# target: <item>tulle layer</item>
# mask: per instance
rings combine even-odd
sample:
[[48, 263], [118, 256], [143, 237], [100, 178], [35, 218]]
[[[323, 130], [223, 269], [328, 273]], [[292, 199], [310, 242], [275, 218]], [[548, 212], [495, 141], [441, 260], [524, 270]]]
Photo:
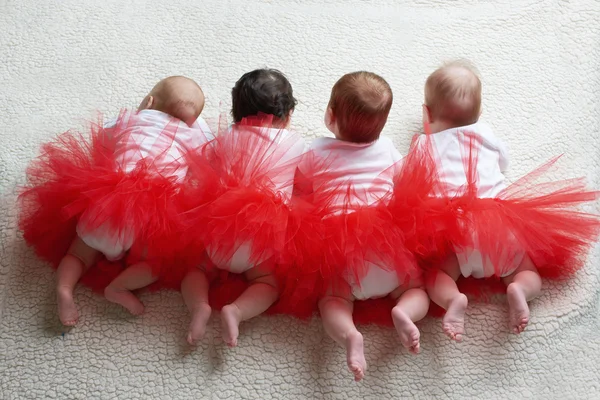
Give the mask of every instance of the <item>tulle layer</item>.
[[394, 189], [387, 207], [397, 227], [403, 232], [405, 239], [404, 243], [407, 249], [422, 263], [439, 264], [454, 251], [454, 246], [467, 245], [462, 235], [463, 215], [458, 204], [453, 202], [449, 196], [439, 195], [446, 192], [439, 177], [436, 161], [429, 146], [411, 146], [411, 150], [404, 158], [395, 175], [394, 184]]
[[[597, 239], [600, 232], [600, 218], [596, 215], [580, 212], [574, 207], [584, 203], [594, 201], [600, 193], [587, 190], [583, 180], [566, 180], [549, 183], [533, 184], [528, 183], [529, 178], [545, 171], [556, 160], [552, 160], [549, 164], [543, 166], [518, 182], [510, 186], [495, 199], [482, 199], [467, 195], [453, 200], [464, 213], [466, 222], [463, 228], [463, 241], [473, 240], [465, 247], [478, 249], [484, 261], [484, 270], [493, 266], [494, 276], [504, 276], [516, 268], [515, 262], [523, 253], [530, 257], [541, 276], [548, 278], [565, 278], [572, 275], [583, 266], [587, 252]], [[471, 232], [477, 232], [475, 238]], [[458, 252], [462, 249], [457, 245]]]
[[[477, 194], [479, 182], [476, 170], [480, 140], [467, 132], [463, 146], [462, 158], [468, 182], [456, 196], [444, 196], [445, 190], [442, 184], [435, 183], [433, 193], [442, 194], [440, 201], [446, 203], [446, 210], [450, 210], [455, 222], [448, 218], [443, 218], [443, 231], [449, 245], [440, 247], [442, 256], [447, 256], [449, 248], [464, 257], [476, 251], [476, 262], [486, 278], [506, 276], [515, 270], [523, 257], [528, 256], [533, 261], [541, 276], [553, 279], [565, 278], [573, 275], [583, 264], [587, 253], [600, 234], [600, 216], [578, 211], [577, 206], [597, 199], [600, 192], [587, 189], [583, 178], [539, 183], [540, 178], [555, 164], [558, 158], [553, 159], [520, 179], [499, 193], [496, 198], [479, 198]], [[430, 142], [426, 141], [426, 151], [430, 152], [429, 160], [436, 160]], [[431, 181], [440, 180], [436, 172], [433, 172]], [[437, 234], [432, 234], [433, 242], [438, 242]], [[440, 170], [442, 166], [434, 164], [434, 171]], [[428, 216], [432, 220], [436, 221], [436, 216]], [[427, 213], [429, 208], [425, 205], [424, 209]], [[418, 170], [411, 166], [410, 171]]]
[[310, 152], [305, 154], [304, 168], [297, 177], [295, 194], [288, 229], [288, 240], [282, 263], [290, 265], [285, 281], [284, 290], [278, 305], [280, 309], [291, 310], [294, 315], [304, 317], [315, 311], [318, 298], [332, 292], [345, 296], [363, 289], [361, 283], [373, 267], [396, 274], [399, 286], [421, 276], [413, 255], [405, 248], [405, 235], [394, 223], [393, 217], [386, 206], [386, 198], [369, 205], [356, 199], [370, 199], [369, 193], [360, 192], [337, 175], [336, 168], [331, 168], [333, 164], [341, 161], [334, 158], [321, 158]]
[[[112, 127], [104, 127], [100, 124], [93, 124], [88, 135], [72, 132], [63, 133], [56, 139], [43, 145], [41, 155], [33, 161], [27, 171], [28, 183], [20, 195], [20, 216], [19, 223], [25, 239], [35, 250], [38, 255], [56, 267], [67, 251], [76, 234], [76, 228], [83, 233], [106, 228], [116, 237], [133, 233], [134, 238], [129, 257], [148, 259], [157, 274], [165, 273], [166, 263], [159, 262], [173, 254], [173, 237], [183, 229], [184, 221], [178, 206], [181, 186], [172, 176], [175, 171], [183, 165], [177, 160], [167, 164], [158, 161], [162, 156], [161, 149], [153, 159], [141, 157], [133, 170], [125, 171], [117, 161], [117, 150], [129, 141], [129, 136], [138, 122], [135, 113], [122, 112]], [[166, 127], [161, 136], [161, 144], [166, 150], [176, 134], [177, 123]], [[98, 287], [91, 278], [83, 280], [93, 287]], [[103, 275], [97, 271], [89, 271], [93, 276]], [[127, 151], [138, 151], [133, 145]], [[111, 267], [111, 272], [120, 269]]]
[[245, 119], [229, 128], [222, 127], [216, 139], [202, 150], [188, 154], [193, 188], [189, 189], [188, 229], [183, 240], [187, 245], [185, 252], [190, 259], [200, 259], [202, 253], [207, 253], [215, 267], [227, 270], [233, 270], [242, 247], [245, 253], [243, 262], [248, 268], [260, 265], [264, 268], [275, 268], [284, 248], [290, 209], [289, 204], [293, 186], [294, 172], [301, 159], [304, 146], [301, 136], [272, 126], [272, 117], [263, 116]]

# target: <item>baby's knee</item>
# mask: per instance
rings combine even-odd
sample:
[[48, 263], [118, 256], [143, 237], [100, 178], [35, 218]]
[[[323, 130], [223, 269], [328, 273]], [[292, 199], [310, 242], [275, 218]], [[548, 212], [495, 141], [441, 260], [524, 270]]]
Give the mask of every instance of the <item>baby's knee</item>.
[[349, 306], [347, 305], [353, 306], [352, 305], [356, 299], [351, 293], [339, 292], [330, 292], [319, 299], [318, 304], [319, 309], [330, 306], [334, 305]]
[[449, 276], [455, 281], [461, 276], [461, 272], [460, 263], [457, 254], [450, 254], [444, 262], [442, 267], [442, 271], [446, 273]]
[[246, 276], [250, 283], [259, 283], [271, 286], [276, 289], [278, 289], [278, 284], [276, 279], [274, 275], [269, 273], [263, 275], [251, 277]]
[[90, 267], [96, 263], [100, 254], [100, 252], [86, 244], [80, 237], [77, 237], [72, 243], [68, 250], [67, 254], [79, 260], [83, 265], [86, 269]]

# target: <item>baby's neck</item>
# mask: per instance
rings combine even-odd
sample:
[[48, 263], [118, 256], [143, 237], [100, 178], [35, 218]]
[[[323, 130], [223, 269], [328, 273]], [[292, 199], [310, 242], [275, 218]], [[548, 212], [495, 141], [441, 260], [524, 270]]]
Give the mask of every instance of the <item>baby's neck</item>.
[[[268, 128], [277, 129], [281, 130], [288, 129], [289, 125], [289, 120], [282, 120], [278, 118], [272, 117], [274, 118], [264, 118], [252, 116], [245, 119], [244, 125], [249, 125], [262, 128]], [[235, 125], [239, 125], [242, 121], [234, 122]]]
[[430, 124], [430, 133], [433, 134], [441, 132], [449, 129], [458, 128], [462, 126], [464, 126], [463, 125], [447, 121], [437, 121], [435, 122]]

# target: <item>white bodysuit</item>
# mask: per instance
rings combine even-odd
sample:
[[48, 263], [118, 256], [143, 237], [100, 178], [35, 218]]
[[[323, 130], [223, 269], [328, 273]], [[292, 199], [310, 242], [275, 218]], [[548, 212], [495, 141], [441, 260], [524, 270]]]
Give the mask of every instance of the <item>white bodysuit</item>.
[[[490, 126], [481, 122], [472, 125], [450, 129], [430, 135], [441, 180], [447, 187], [447, 195], [454, 196], [460, 193], [467, 184], [467, 177], [461, 149], [468, 149], [469, 140], [465, 133], [473, 135], [477, 138], [477, 166], [476, 164], [478, 197], [483, 198], [495, 198], [506, 186], [504, 172], [508, 167], [509, 161], [507, 148], [502, 141], [493, 134]], [[473, 247], [456, 252], [462, 275], [466, 277], [483, 278], [494, 275], [495, 269], [489, 259], [483, 260], [481, 253], [477, 248], [477, 234], [473, 231]], [[525, 253], [502, 255], [513, 258], [511, 262], [512, 267], [502, 272], [501, 276], [508, 276], [520, 265]], [[512, 236], [507, 238], [498, 238], [498, 244], [507, 248], [514, 248], [516, 238]], [[426, 137], [422, 134], [417, 140], [416, 145], [424, 145]], [[469, 157], [466, 153], [463, 157]]]
[[[181, 164], [183, 156], [184, 149], [193, 149], [213, 139], [210, 129], [204, 120], [200, 117], [191, 128], [167, 114], [156, 110], [141, 110], [135, 116], [135, 122], [122, 131], [122, 139], [117, 142], [115, 153], [117, 164], [123, 172], [130, 172], [134, 170], [138, 162], [143, 159], [151, 158], [164, 175], [176, 177], [177, 182], [183, 181], [187, 172], [187, 166]], [[136, 234], [131, 230], [123, 230], [117, 233], [112, 227], [105, 224], [93, 231], [84, 228], [88, 212], [94, 213], [89, 209], [81, 217], [77, 226], [77, 234], [87, 245], [103, 253], [108, 260], [113, 261], [120, 259], [132, 247]], [[173, 124], [176, 129], [174, 136], [160, 135], [169, 124]], [[131, 114], [119, 120], [127, 126]], [[105, 124], [106, 128], [114, 127], [116, 120]]]
[[[390, 139], [383, 137], [373, 143], [363, 144], [349, 142], [331, 138], [318, 138], [313, 141], [310, 148], [318, 158], [333, 157], [340, 162], [334, 162], [328, 172], [335, 172], [338, 177], [329, 183], [333, 186], [343, 182], [349, 183], [353, 191], [361, 194], [367, 192], [366, 196], [358, 196], [351, 199], [344, 197], [339, 199], [333, 208], [334, 214], [343, 210], [344, 203], [348, 201], [353, 204], [367, 206], [375, 203], [393, 190], [393, 184], [394, 168], [402, 157]], [[370, 263], [367, 273], [359, 283], [355, 282], [351, 273], [346, 279], [351, 286], [354, 297], [361, 300], [386, 296], [399, 286], [399, 281], [396, 273], [385, 270], [374, 264]], [[312, 170], [310, 165], [300, 165], [301, 172], [308, 174]], [[388, 170], [390, 174], [382, 174]]]
[[[288, 203], [292, 196], [294, 175], [305, 148], [304, 139], [295, 140], [291, 131], [283, 129], [253, 127], [252, 130], [259, 130], [264, 137], [265, 144], [274, 142], [262, 156], [267, 157], [277, 157], [277, 162], [270, 167], [278, 172], [271, 179], [273, 191], [284, 199], [284, 203]], [[252, 241], [236, 243], [236, 249], [233, 255], [228, 258], [219, 254], [216, 248], [208, 246], [206, 250], [212, 262], [219, 268], [235, 273], [241, 274], [253, 268], [272, 256], [266, 253], [262, 259], [255, 262], [250, 260], [252, 252]], [[251, 173], [254, 169], [259, 168], [262, 157], [256, 160], [257, 165], [248, 165], [247, 171]], [[226, 134], [243, 134], [244, 127], [237, 129], [230, 129]], [[281, 154], [282, 149], [276, 145], [282, 145], [285, 151]], [[288, 148], [286, 147], [290, 144], [289, 140], [294, 140], [292, 145]]]

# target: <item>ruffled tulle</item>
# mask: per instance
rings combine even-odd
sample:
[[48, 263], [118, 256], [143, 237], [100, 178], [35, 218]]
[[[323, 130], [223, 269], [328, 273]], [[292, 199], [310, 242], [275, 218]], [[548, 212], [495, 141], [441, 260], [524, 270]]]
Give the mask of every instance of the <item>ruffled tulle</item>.
[[[420, 273], [413, 256], [405, 247], [403, 232], [397, 228], [383, 198], [368, 206], [356, 199], [369, 199], [369, 193], [358, 193], [330, 167], [339, 160], [332, 158], [322, 158], [308, 151], [303, 162], [304, 167], [296, 180], [296, 188], [289, 225], [287, 248], [282, 262], [292, 265], [287, 274], [283, 292], [278, 307], [300, 318], [306, 318], [314, 313], [319, 298], [333, 291], [337, 294], [348, 295], [355, 290], [361, 289], [361, 282], [373, 267], [394, 273], [398, 279], [399, 286], [419, 277]], [[392, 168], [386, 174], [394, 173]]]
[[257, 266], [267, 269], [274, 269], [278, 264], [278, 259], [284, 248], [290, 209], [289, 205], [293, 184], [294, 172], [301, 158], [305, 146], [301, 136], [272, 126], [273, 116], [259, 116], [245, 119], [229, 128], [222, 124], [219, 134], [213, 142], [199, 151], [188, 154], [192, 184], [189, 198], [192, 205], [187, 212], [188, 226], [184, 240], [188, 259], [199, 260], [208, 255], [214, 267], [235, 272]]
[[[92, 126], [88, 136], [73, 132], [62, 133], [57, 139], [43, 145], [41, 155], [31, 163], [27, 171], [28, 183], [20, 195], [20, 216], [19, 223], [25, 239], [35, 250], [38, 255], [56, 267], [67, 251], [76, 234], [77, 224], [80, 231], [88, 232], [107, 227], [117, 236], [133, 233], [135, 239], [130, 251], [130, 258], [147, 259], [159, 275], [166, 273], [166, 263], [152, 261], [161, 260], [174, 251], [172, 245], [173, 235], [181, 231], [184, 222], [178, 206], [178, 198], [181, 186], [173, 176], [173, 172], [184, 166], [178, 159], [165, 164], [163, 157], [176, 135], [178, 124], [175, 120], [166, 126], [155, 146], [161, 145], [152, 158], [142, 156], [132, 171], [124, 171], [117, 160], [120, 146], [132, 142], [128, 140], [133, 128], [139, 124], [136, 114], [123, 111], [112, 126], [106, 128], [99, 123]], [[106, 263], [104, 270], [91, 268], [83, 282], [96, 289], [107, 283], [103, 276], [112, 276], [122, 268], [122, 263]], [[138, 151], [132, 144], [126, 151]]]
[[393, 193], [387, 207], [394, 219], [395, 224], [404, 234], [406, 248], [413, 253], [421, 264], [439, 264], [454, 251], [454, 246], [466, 245], [462, 237], [463, 215], [457, 204], [453, 203], [451, 197], [443, 195], [446, 191], [439, 176], [435, 158], [429, 146], [415, 146], [417, 136], [415, 136], [410, 151], [404, 158], [395, 176]]
[[[553, 279], [566, 278], [573, 275], [582, 266], [588, 251], [600, 234], [600, 216], [577, 211], [576, 206], [596, 200], [599, 192], [587, 189], [583, 179], [536, 183], [556, 162], [558, 158], [553, 159], [506, 188], [495, 198], [478, 198], [478, 179], [476, 171], [478, 151], [481, 145], [480, 139], [466, 132], [464, 136], [462, 156], [468, 183], [455, 196], [449, 197], [442, 184], [435, 183], [431, 191], [448, 204], [449, 216], [453, 216], [455, 223], [449, 218], [443, 217], [444, 234], [449, 245], [439, 247], [437, 252], [443, 255], [438, 260], [447, 256], [449, 248], [458, 253], [467, 254], [474, 249], [478, 250], [477, 259], [481, 258], [481, 267], [489, 281], [488, 288], [497, 287], [498, 278], [514, 272], [523, 256], [530, 257], [542, 277]], [[484, 297], [489, 291], [475, 290], [472, 283], [464, 282], [463, 287], [477, 297]], [[436, 160], [430, 140], [426, 140], [420, 152], [428, 152], [428, 160]], [[442, 165], [423, 167], [425, 171], [440, 170]], [[428, 263], [428, 268], [439, 268], [441, 262]], [[437, 230], [432, 229], [433, 242], [438, 242]], [[431, 181], [439, 181], [439, 177], [433, 172]], [[437, 219], [433, 216], [427, 218]]]
[[467, 135], [468, 148], [463, 155], [469, 184], [462, 195], [453, 200], [466, 216], [463, 239], [474, 238], [467, 232], [476, 232], [476, 242], [466, 245], [471, 247], [476, 245], [485, 260], [494, 266], [494, 276], [501, 276], [510, 272], [519, 253], [524, 253], [531, 258], [541, 276], [553, 279], [565, 278], [571, 276], [582, 267], [587, 253], [600, 234], [600, 216], [579, 211], [576, 206], [596, 200], [600, 192], [587, 189], [584, 179], [571, 179], [552, 182], [536, 183], [559, 159], [554, 158], [509, 186], [493, 199], [478, 198], [476, 194], [477, 182], [475, 171], [477, 160], [477, 150], [480, 146], [478, 139], [471, 135]]

